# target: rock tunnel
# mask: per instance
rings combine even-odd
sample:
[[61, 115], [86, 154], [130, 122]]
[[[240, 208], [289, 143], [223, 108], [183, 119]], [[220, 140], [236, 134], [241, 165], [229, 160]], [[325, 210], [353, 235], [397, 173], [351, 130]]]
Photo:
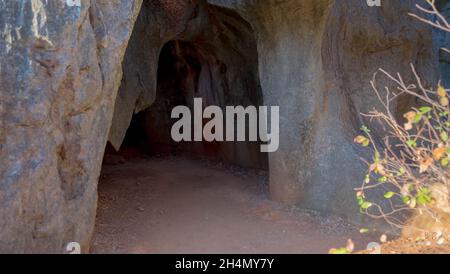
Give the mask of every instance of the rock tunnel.
[[[150, 159], [147, 163], [148, 168], [155, 164], [153, 159], [168, 159], [176, 163], [185, 163], [177, 168], [178, 172], [185, 172], [184, 164], [196, 170], [196, 161], [206, 161], [211, 164], [219, 164], [241, 169], [258, 174], [266, 174], [268, 167], [268, 154], [260, 151], [261, 142], [257, 141], [174, 141], [171, 131], [175, 121], [171, 116], [172, 109], [179, 106], [186, 106], [194, 114], [194, 98], [201, 98], [203, 109], [211, 106], [218, 107], [225, 113], [227, 106], [257, 107], [265, 105], [259, 78], [256, 38], [251, 25], [235, 11], [225, 8], [209, 5], [184, 7], [186, 13], [191, 12], [196, 13], [186, 18], [194, 18], [194, 26], [199, 21], [198, 25], [180, 34], [169, 37], [161, 42], [157, 60], [147, 55], [148, 47], [153, 40], [143, 41], [142, 32], [151, 33], [153, 28], [145, 19], [155, 10], [150, 2], [144, 2], [125, 54], [123, 66], [123, 76], [118, 93], [110, 138], [106, 147], [101, 176], [98, 189], [100, 199], [96, 222], [102, 223], [109, 213], [101, 210], [102, 206], [110, 203], [105, 200], [116, 192], [112, 187], [110, 175], [115, 168], [122, 168], [121, 164], [130, 163], [130, 169], [124, 169], [122, 173], [129, 173], [129, 181], [115, 188], [134, 187], [134, 179], [146, 171], [137, 169], [145, 158]], [[199, 187], [198, 182], [210, 172], [197, 169], [197, 178], [189, 180], [188, 173], [183, 183], [184, 194], [179, 194], [181, 200]], [[170, 183], [169, 178], [166, 187], [174, 189], [159, 195], [167, 195], [167, 201], [178, 193], [179, 185]], [[158, 176], [152, 179], [140, 179], [146, 184], [152, 184], [158, 189]], [[163, 164], [155, 163], [163, 168], [158, 171], [164, 174], [175, 172]], [[97, 247], [97, 243], [102, 241], [102, 234], [96, 233], [94, 240], [94, 252]], [[265, 181], [253, 182], [255, 189], [264, 188]], [[245, 125], [246, 137], [249, 137], [250, 120], [248, 116]], [[160, 205], [149, 205], [144, 202], [139, 208], [156, 208]], [[148, 79], [156, 79], [156, 89], [152, 90], [152, 86]], [[174, 200], [164, 211], [168, 211], [179, 202]], [[201, 128], [211, 120], [203, 118]], [[200, 198], [190, 202], [192, 208]], [[177, 226], [190, 225], [192, 220]], [[116, 126], [116, 121], [122, 123], [123, 127]], [[194, 136], [194, 125], [189, 135]], [[211, 177], [211, 182], [221, 178]], [[212, 182], [210, 188], [218, 187]], [[224, 120], [221, 127], [227, 127]], [[121, 140], [115, 136], [123, 136]], [[223, 185], [231, 183], [223, 181]], [[130, 94], [138, 95], [133, 98]], [[175, 234], [169, 238], [176, 238]], [[186, 215], [193, 214], [187, 211]], [[154, 69], [155, 60], [157, 65]]]
[[[369, 81], [380, 66], [389, 71], [409, 71], [411, 62], [416, 64], [421, 75], [430, 82], [442, 77], [439, 71], [439, 40], [430, 28], [410, 19], [407, 14], [414, 7], [415, 1], [390, 1], [380, 8], [370, 8], [363, 1], [303, 0], [232, 1], [224, 0], [176, 0], [88, 1], [80, 6], [66, 5], [65, 0], [50, 4], [40, 0], [37, 7], [28, 1], [0, 1], [0, 31], [6, 39], [0, 43], [0, 86], [2, 91], [0, 105], [0, 175], [0, 252], [61, 252], [69, 242], [79, 242], [87, 251], [93, 233], [97, 209], [97, 188], [103, 162], [115, 157], [164, 154], [180, 154], [221, 161], [238, 166], [268, 170], [269, 195], [275, 201], [329, 214], [336, 214], [355, 224], [372, 222], [361, 216], [352, 191], [364, 175], [364, 164], [359, 160], [365, 154], [352, 143], [363, 122], [358, 114], [377, 106], [377, 100], [370, 90]], [[168, 135], [171, 123], [169, 110], [175, 105], [190, 105], [194, 96], [203, 97], [205, 105], [257, 105], [280, 106], [280, 146], [278, 152], [267, 154], [259, 153], [259, 144], [250, 142], [185, 144], [171, 142]], [[38, 21], [18, 20], [18, 14], [26, 14]], [[386, 79], [380, 79], [381, 84], [390, 85]], [[12, 29], [21, 29], [20, 36]], [[406, 74], [405, 81], [414, 77]]]
[[[224, 110], [226, 106], [263, 106], [263, 97], [259, 80], [256, 42], [252, 27], [237, 13], [229, 9], [212, 6], [187, 6], [183, 12], [194, 18], [192, 23], [177, 17], [177, 24], [188, 24], [188, 29], [182, 33], [168, 36], [169, 41], [161, 40], [158, 51], [159, 55], [155, 60], [156, 54], [148, 55], [148, 50], [155, 42], [150, 35], [148, 41], [142, 41], [142, 32], [149, 33], [155, 32], [154, 27], [148, 24], [148, 14], [155, 12], [152, 3], [144, 3], [125, 55], [124, 75], [117, 99], [110, 140], [111, 147], [120, 149], [124, 140], [124, 146], [129, 147], [131, 141], [138, 142], [140, 149], [149, 153], [175, 153], [183, 151], [189, 154], [206, 157], [254, 168], [267, 168], [267, 156], [259, 153], [259, 143], [225, 142], [198, 142], [177, 144], [170, 136], [174, 121], [170, 116], [172, 109], [179, 105], [187, 106], [193, 111], [194, 98], [202, 98], [204, 107], [217, 106]], [[189, 11], [197, 15], [189, 15]], [[180, 27], [175, 24], [174, 28]]]
[[[229, 73], [227, 69], [236, 70], [233, 66], [229, 67], [212, 54], [208, 54], [204, 49], [198, 47], [195, 43], [177, 40], [173, 40], [163, 45], [158, 63], [156, 100], [149, 108], [138, 113], [134, 114], [120, 150], [132, 152], [141, 152], [148, 155], [163, 154], [178, 155], [182, 154], [211, 159], [220, 160], [247, 167], [267, 169], [267, 155], [260, 152], [258, 142], [248, 142], [244, 143], [234, 142], [176, 142], [172, 139], [171, 130], [175, 120], [171, 118], [171, 111], [178, 106], [187, 106], [193, 111], [194, 98], [202, 98], [205, 107], [210, 106], [219, 106], [224, 110], [227, 105], [259, 106], [263, 100], [257, 74], [257, 64], [253, 63], [246, 74], [239, 75], [230, 82], [234, 76]], [[242, 58], [237, 65], [251, 64]], [[125, 89], [118, 92], [127, 92]], [[252, 60], [257, 60], [255, 56]], [[204, 124], [209, 121], [205, 120]]]

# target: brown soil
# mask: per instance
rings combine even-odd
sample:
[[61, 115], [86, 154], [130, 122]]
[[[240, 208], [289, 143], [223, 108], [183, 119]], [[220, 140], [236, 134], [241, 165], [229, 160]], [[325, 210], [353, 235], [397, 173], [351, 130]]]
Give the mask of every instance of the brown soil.
[[96, 253], [235, 253], [243, 254], [266, 253], [327, 253], [330, 248], [343, 246], [350, 237], [361, 251], [370, 240], [356, 229], [337, 217], [322, 217], [317, 214], [272, 202], [268, 199], [266, 173], [261, 171], [249, 171], [220, 164], [173, 157], [120, 161], [104, 166], [99, 186], [99, 198], [97, 222], [91, 252]]

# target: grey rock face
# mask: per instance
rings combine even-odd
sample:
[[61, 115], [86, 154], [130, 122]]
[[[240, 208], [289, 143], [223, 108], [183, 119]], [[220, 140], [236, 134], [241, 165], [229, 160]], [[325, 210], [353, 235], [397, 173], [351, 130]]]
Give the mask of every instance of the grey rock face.
[[121, 62], [142, 1], [111, 1], [107, 0], [83, 1], [80, 7], [67, 5], [66, 1], [51, 1], [29, 0], [15, 1], [1, 0], [0, 8], [0, 110], [0, 252], [63, 252], [65, 245], [73, 241], [79, 242], [86, 249], [89, 243], [96, 212], [96, 188], [117, 90], [122, 75]]
[[[145, 1], [145, 10], [140, 13], [142, 0], [85, 0], [80, 7], [67, 5], [67, 1], [19, 0], [0, 0], [0, 252], [62, 252], [67, 242], [78, 241], [87, 249], [95, 218], [97, 193], [96, 188], [107, 137], [116, 146], [120, 146], [132, 115], [153, 104], [156, 92], [156, 73], [160, 50], [165, 43], [174, 39], [191, 40], [205, 24], [205, 2], [165, 0]], [[330, 213], [340, 214], [357, 223], [363, 222], [354, 201], [353, 188], [361, 182], [365, 168], [359, 160], [364, 154], [351, 143], [363, 122], [357, 115], [378, 105], [370, 90], [369, 81], [379, 66], [394, 73], [401, 71], [408, 80], [410, 63], [415, 64], [424, 79], [437, 80], [439, 63], [436, 41], [430, 28], [409, 18], [406, 13], [414, 8], [415, 1], [383, 1], [382, 8], [370, 8], [361, 0], [208, 0], [209, 3], [231, 9], [240, 14], [252, 27], [256, 38], [260, 81], [265, 105], [280, 105], [280, 150], [270, 155], [269, 164], [272, 197], [276, 200]], [[126, 56], [125, 64], [133, 63], [132, 71], [125, 71], [127, 92], [117, 95], [122, 79], [122, 62], [139, 12], [139, 21], [133, 35], [141, 43], [130, 43], [129, 51], [137, 53]], [[406, 97], [398, 107], [398, 111], [410, 103]], [[383, 78], [379, 84], [387, 83]]]
[[[440, 53], [440, 64], [442, 73], [441, 78], [442, 83], [447, 87], [450, 86], [450, 54], [444, 51], [445, 50], [440, 50], [439, 55]], [[435, 29], [435, 35], [440, 48], [444, 48], [449, 49], [450, 47], [450, 34], [442, 30]], [[450, 18], [450, 0], [442, 0], [437, 2], [438, 3], [438, 7], [440, 11], [446, 18]]]
[[164, 44], [173, 39], [188, 35], [194, 35], [207, 18], [205, 6], [200, 4], [196, 1], [145, 1], [139, 16], [131, 38], [131, 42], [124, 61], [125, 65], [124, 77], [122, 85], [116, 101], [112, 126], [109, 136], [109, 140], [116, 149], [119, 149], [132, 118], [133, 114], [144, 110], [153, 104], [156, 97], [157, 75], [158, 63], [160, 52]]
[[[381, 8], [369, 8], [364, 1], [349, 0], [345, 1], [318, 0], [312, 1], [236, 1], [212, 0], [211, 3], [225, 6], [239, 11], [254, 27], [258, 41], [260, 77], [266, 104], [280, 106], [281, 117], [280, 126], [280, 150], [270, 155], [269, 160], [271, 195], [275, 200], [298, 205], [327, 213], [331, 212], [344, 216], [356, 223], [368, 222], [359, 213], [352, 190], [360, 184], [366, 168], [359, 159], [365, 153], [353, 145], [353, 138], [365, 122], [360, 119], [358, 114], [368, 111], [379, 104], [368, 84], [379, 67], [394, 73], [402, 72], [407, 80], [411, 79], [410, 63], [415, 64], [424, 79], [432, 81], [439, 76], [436, 45], [430, 28], [408, 17], [407, 12], [413, 10], [415, 1], [384, 1]], [[405, 98], [397, 111], [411, 103]], [[379, 79], [379, 85], [390, 85], [385, 79]]]

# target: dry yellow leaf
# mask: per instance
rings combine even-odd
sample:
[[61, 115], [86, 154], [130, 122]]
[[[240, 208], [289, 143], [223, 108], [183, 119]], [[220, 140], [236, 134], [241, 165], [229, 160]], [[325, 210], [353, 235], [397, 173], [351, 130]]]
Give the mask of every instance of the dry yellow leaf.
[[367, 138], [363, 136], [357, 136], [354, 140], [354, 142], [361, 145], [365, 147], [368, 147], [370, 144], [370, 140]]
[[413, 127], [413, 124], [409, 122], [407, 123], [406, 124], [405, 122], [404, 127], [406, 131], [410, 131]]
[[446, 97], [441, 97], [440, 100], [440, 104], [445, 107], [447, 107], [449, 104], [449, 99]]
[[379, 174], [383, 176], [387, 175], [386, 174], [385, 170], [383, 165], [379, 163], [375, 163], [370, 166], [370, 170], [374, 172], [375, 174]]
[[433, 163], [434, 162], [433, 158], [430, 157], [426, 159], [421, 162], [419, 167], [420, 169], [420, 173], [422, 173], [426, 172]]
[[433, 159], [436, 161], [438, 161], [442, 159], [447, 151], [447, 148], [445, 147], [438, 147], [440, 148], [436, 148], [433, 152]]
[[360, 144], [361, 144], [367, 140], [367, 138], [363, 136], [357, 136], [354, 140], [355, 143]]
[[406, 112], [408, 113], [404, 114], [404, 118], [406, 118], [408, 122], [408, 123], [413, 124], [411, 123], [415, 120], [417, 113], [413, 111], [409, 111], [411, 112]]
[[445, 89], [444, 87], [440, 85], [438, 88], [437, 93], [439, 97], [446, 97], [447, 94]]

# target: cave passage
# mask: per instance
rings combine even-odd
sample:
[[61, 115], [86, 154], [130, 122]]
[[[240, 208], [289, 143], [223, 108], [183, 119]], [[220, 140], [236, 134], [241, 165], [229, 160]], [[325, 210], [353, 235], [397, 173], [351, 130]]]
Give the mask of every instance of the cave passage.
[[[178, 106], [188, 106], [193, 113], [193, 104], [194, 98], [202, 98], [205, 107], [212, 105], [219, 106], [224, 110], [227, 105], [231, 104], [247, 106], [251, 105], [258, 106], [263, 100], [258, 85], [248, 86], [249, 90], [238, 90], [230, 85], [227, 76], [227, 66], [215, 56], [193, 43], [178, 40], [168, 42], [161, 50], [158, 69], [158, 83], [156, 100], [151, 107], [134, 115], [120, 150], [116, 153], [110, 144], [107, 149], [105, 157], [110, 157], [115, 154], [120, 157], [127, 158], [147, 156], [187, 156], [196, 159], [208, 159], [249, 168], [267, 170], [267, 154], [260, 152], [260, 142], [174, 142], [171, 136], [171, 129], [176, 120], [171, 118], [172, 109]], [[243, 79], [242, 82], [250, 83], [249, 79]], [[209, 121], [205, 119], [203, 125]]]
[[[126, 249], [133, 253], [149, 253], [205, 250], [209, 252], [231, 249], [227, 244], [232, 235], [225, 235], [227, 214], [235, 233], [252, 230], [253, 225], [240, 226], [246, 217], [245, 211], [254, 205], [242, 204], [241, 200], [268, 199], [268, 154], [260, 152], [260, 142], [174, 142], [170, 132], [177, 119], [171, 119], [172, 109], [177, 106], [187, 106], [193, 112], [194, 98], [201, 98], [205, 107], [215, 105], [225, 110], [225, 106], [263, 106], [262, 91], [259, 82], [256, 43], [253, 36], [240, 33], [239, 24], [247, 33], [252, 28], [237, 15], [218, 8], [221, 20], [228, 20], [228, 37], [223, 36], [224, 30], [216, 38], [201, 37], [191, 40], [171, 40], [160, 49], [157, 70], [157, 84], [155, 100], [148, 108], [133, 115], [124, 139], [118, 151], [109, 141], [106, 148], [98, 190], [99, 199], [96, 226], [92, 251], [111, 252], [120, 252]], [[136, 56], [144, 56], [145, 48], [140, 47], [141, 40], [132, 37], [124, 64], [124, 78], [118, 95], [124, 98], [133, 92], [132, 87], [141, 86], [145, 76], [152, 72], [151, 67], [142, 66], [135, 74], [131, 73], [135, 68]], [[215, 235], [218, 241], [214, 243], [206, 238]], [[182, 240], [180, 235], [189, 235], [190, 239]], [[124, 106], [116, 103], [116, 108]], [[182, 232], [176, 229], [187, 228]], [[204, 118], [203, 125], [209, 121]], [[233, 39], [235, 44], [229, 44]]]
[[[180, 104], [192, 109], [193, 97], [202, 97], [205, 106], [212, 105], [223, 107], [229, 104], [248, 106], [262, 104], [262, 95], [254, 75], [244, 74], [233, 84], [229, 84], [229, 68], [215, 56], [194, 43], [183, 41], [170, 41], [161, 50], [158, 68], [158, 83], [156, 100], [149, 108], [134, 115], [120, 150], [116, 151], [110, 143], [107, 147], [98, 189], [99, 197], [96, 229], [91, 252], [167, 253], [172, 252], [230, 252], [235, 248], [242, 251], [239, 242], [255, 240], [248, 233], [260, 224], [246, 224], [246, 210], [254, 210], [255, 204], [248, 204], [242, 201], [263, 200], [268, 203], [267, 153], [260, 153], [260, 142], [173, 142], [171, 135], [171, 127], [175, 121], [170, 116], [172, 109]], [[260, 227], [257, 238], [267, 238], [264, 227]], [[236, 83], [247, 87], [246, 91], [236, 87]], [[268, 249], [269, 241], [260, 248]], [[243, 236], [237, 238], [229, 233]], [[287, 239], [285, 245], [292, 245]]]
[[[140, 106], [135, 109], [143, 110], [133, 115], [120, 149], [116, 151], [121, 134], [114, 134], [115, 139], [107, 146], [98, 188], [98, 207], [96, 225], [91, 252], [97, 253], [326, 253], [330, 246], [338, 246], [349, 238], [356, 240], [361, 237], [357, 230], [344, 226], [339, 233], [331, 234], [321, 229], [323, 223], [336, 223], [330, 227], [338, 227], [345, 223], [340, 220], [324, 220], [271, 201], [269, 195], [268, 168], [268, 154], [260, 152], [260, 142], [173, 142], [170, 130], [177, 119], [171, 119], [171, 110], [177, 106], [186, 106], [192, 110], [194, 98], [202, 98], [204, 108], [214, 105], [225, 110], [225, 106], [264, 106], [264, 99], [259, 80], [257, 46], [251, 26], [235, 12], [221, 8], [209, 6], [210, 17], [206, 29], [187, 39], [174, 39], [164, 42], [158, 54], [157, 71], [153, 65], [154, 58], [145, 39], [151, 19], [144, 7], [129, 45], [123, 66], [124, 76], [118, 97], [121, 101], [116, 101], [116, 120], [120, 123], [113, 130], [121, 129], [129, 117], [121, 116], [132, 103]], [[141, 106], [153, 96], [153, 90], [147, 88], [145, 84], [152, 84], [156, 73], [157, 83], [155, 95], [147, 109]], [[146, 92], [137, 94], [136, 89]]]

